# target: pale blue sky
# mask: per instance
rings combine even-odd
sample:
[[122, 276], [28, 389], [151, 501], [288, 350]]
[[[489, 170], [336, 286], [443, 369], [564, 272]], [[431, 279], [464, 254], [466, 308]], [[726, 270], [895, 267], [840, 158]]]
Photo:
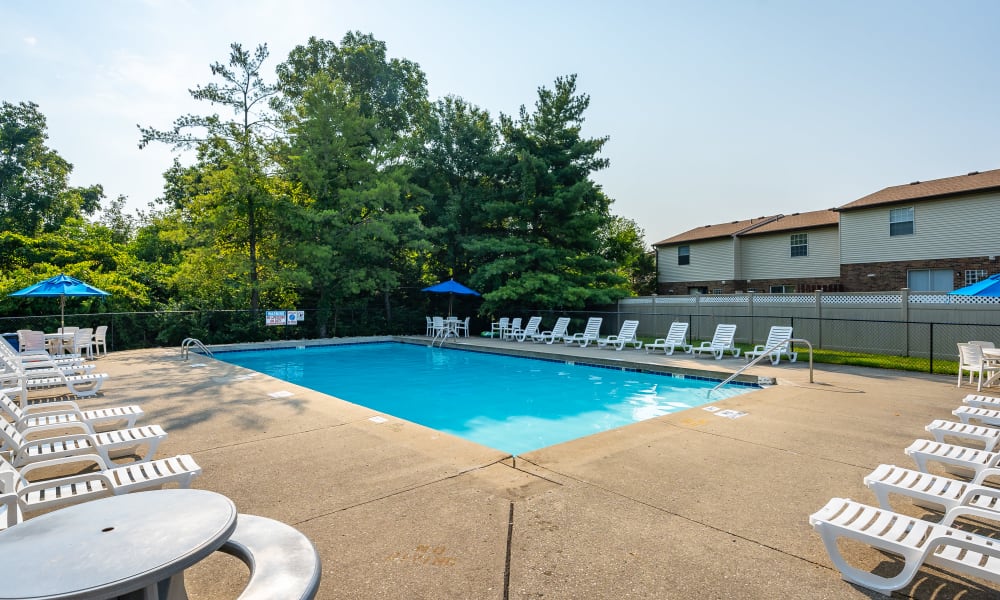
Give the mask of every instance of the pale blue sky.
[[810, 1], [620, 2], [507, 0], [503, 2], [348, 0], [0, 0], [0, 101], [35, 101], [48, 119], [49, 145], [74, 165], [74, 185], [103, 184], [108, 196], [128, 195], [132, 207], [143, 207], [162, 192], [162, 172], [171, 164], [171, 151], [164, 146], [138, 150], [137, 124], [166, 128], [181, 114], [211, 110], [190, 100], [187, 90], [210, 81], [209, 64], [227, 61], [230, 42], [251, 48], [266, 41], [271, 51], [268, 72], [311, 35], [338, 42], [348, 30], [360, 30], [386, 42], [390, 56], [411, 59], [426, 72], [431, 99], [454, 93], [492, 113], [516, 114], [520, 104], [533, 105], [538, 85], [550, 86], [558, 75], [577, 73], [579, 90], [592, 97], [584, 133], [610, 136], [605, 153], [612, 166], [595, 177], [615, 203], [613, 211], [638, 222], [651, 243], [702, 225], [765, 215], [816, 210], [842, 205], [887, 186], [1000, 168], [999, 69], [1000, 3], [988, 1]]

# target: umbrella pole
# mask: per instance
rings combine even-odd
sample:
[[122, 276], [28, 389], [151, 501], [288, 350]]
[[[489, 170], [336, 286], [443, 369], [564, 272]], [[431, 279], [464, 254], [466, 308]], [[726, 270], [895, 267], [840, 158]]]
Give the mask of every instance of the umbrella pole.
[[453, 300], [454, 294], [451, 292], [449, 292], [449, 299], [448, 316], [451, 317], [452, 315]]
[[63, 293], [60, 297], [61, 318], [60, 333], [65, 329], [64, 320], [65, 298], [67, 297]]

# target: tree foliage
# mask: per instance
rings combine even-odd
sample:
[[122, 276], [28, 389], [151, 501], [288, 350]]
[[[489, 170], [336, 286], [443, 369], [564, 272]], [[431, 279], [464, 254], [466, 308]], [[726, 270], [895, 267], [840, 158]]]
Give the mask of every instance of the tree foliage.
[[217, 115], [186, 115], [178, 118], [170, 130], [140, 127], [140, 149], [154, 141], [166, 143], [178, 148], [197, 148], [206, 185], [196, 197], [198, 205], [189, 207], [212, 238], [214, 248], [201, 246], [192, 249], [191, 257], [196, 273], [207, 273], [217, 285], [219, 273], [214, 269], [204, 272], [204, 257], [217, 251], [240, 278], [245, 274], [248, 284], [250, 310], [256, 311], [260, 303], [260, 280], [263, 268], [259, 260], [259, 250], [274, 211], [268, 178], [273, 166], [272, 143], [278, 121], [269, 108], [278, 87], [264, 82], [260, 71], [269, 54], [266, 45], [259, 45], [253, 53], [234, 43], [231, 48], [228, 66], [217, 62], [211, 65], [211, 73], [221, 80], [191, 90], [192, 98], [230, 109], [233, 118], [226, 120]]
[[[141, 148], [155, 141], [188, 152], [165, 170], [163, 195], [147, 214], [126, 215], [124, 196], [111, 200], [94, 221], [105, 195], [100, 185], [73, 189], [66, 184], [73, 166], [46, 146], [46, 121], [34, 103], [3, 104], [0, 116], [0, 283], [10, 291], [63, 271], [113, 292], [106, 304], [120, 310], [311, 308], [310, 325], [318, 335], [409, 331], [430, 300], [419, 289], [452, 276], [485, 293], [479, 311], [485, 315], [506, 310], [579, 309], [608, 304], [629, 293], [646, 293], [656, 276], [638, 224], [610, 213], [612, 203], [592, 176], [609, 165], [601, 153], [608, 138], [583, 135], [589, 96], [577, 91], [575, 75], [557, 78], [551, 87], [540, 87], [532, 111], [522, 106], [516, 117], [491, 114], [453, 94], [430, 103], [425, 75], [414, 61], [390, 57], [385, 43], [368, 34], [348, 32], [339, 43], [311, 37], [276, 67], [276, 83], [265, 82], [266, 44], [251, 51], [232, 43], [228, 63], [210, 64], [212, 80], [189, 91], [192, 97], [220, 111], [178, 116], [170, 128], [139, 127]], [[151, 337], [161, 341], [218, 329], [217, 324], [192, 318], [173, 324]], [[254, 316], [231, 332], [260, 334], [259, 320]], [[135, 334], [150, 336], [137, 319]], [[15, 303], [4, 297], [0, 310]]]
[[81, 188], [70, 187], [67, 182], [72, 169], [71, 164], [45, 145], [47, 134], [46, 120], [34, 103], [13, 104], [4, 101], [0, 107], [0, 230], [17, 232], [26, 235], [56, 231], [69, 219], [92, 214], [99, 208], [104, 191], [100, 185]]
[[575, 76], [557, 78], [552, 89], [541, 87], [532, 113], [522, 106], [518, 121], [502, 114], [500, 119], [506, 183], [503, 193], [483, 207], [495, 224], [493, 231], [469, 245], [477, 259], [478, 269], [472, 281], [486, 291], [484, 307], [488, 312], [510, 305], [538, 308], [578, 309], [590, 305], [611, 303], [627, 293], [624, 279], [616, 272], [614, 264], [600, 253], [600, 232], [608, 222], [610, 201], [591, 177], [592, 173], [607, 166], [607, 160], [598, 155], [608, 138], [584, 138], [580, 132], [590, 97], [576, 92]]

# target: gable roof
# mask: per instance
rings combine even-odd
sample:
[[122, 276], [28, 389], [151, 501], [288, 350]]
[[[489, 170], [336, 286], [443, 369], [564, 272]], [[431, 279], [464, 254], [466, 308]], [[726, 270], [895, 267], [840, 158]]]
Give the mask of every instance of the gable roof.
[[756, 226], [740, 234], [745, 236], [770, 233], [839, 225], [839, 214], [833, 209], [819, 210], [788, 215], [779, 215], [776, 220]]
[[652, 244], [654, 247], [695, 241], [702, 241], [716, 238], [748, 235], [817, 227], [839, 225], [839, 215], [832, 209], [802, 213], [795, 213], [791, 215], [776, 215], [743, 220], [723, 224], [705, 225]]
[[781, 215], [755, 218], [721, 224], [707, 225], [693, 229], [653, 244], [654, 247], [662, 245], [732, 236], [756, 224], [760, 224], [774, 219]]
[[842, 211], [863, 208], [880, 205], [938, 198], [953, 195], [983, 191], [1000, 188], [1000, 169], [982, 172], [972, 172], [965, 175], [951, 177], [923, 182], [913, 182], [908, 184], [889, 187], [839, 207], [834, 210]]

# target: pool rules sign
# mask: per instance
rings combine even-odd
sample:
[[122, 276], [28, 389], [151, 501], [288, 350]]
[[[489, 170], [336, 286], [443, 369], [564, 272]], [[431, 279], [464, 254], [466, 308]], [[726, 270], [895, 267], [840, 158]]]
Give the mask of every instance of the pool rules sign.
[[270, 310], [266, 311], [265, 320], [266, 326], [272, 326], [285, 325], [294, 326], [299, 322], [304, 320], [304, 311], [274, 311]]

